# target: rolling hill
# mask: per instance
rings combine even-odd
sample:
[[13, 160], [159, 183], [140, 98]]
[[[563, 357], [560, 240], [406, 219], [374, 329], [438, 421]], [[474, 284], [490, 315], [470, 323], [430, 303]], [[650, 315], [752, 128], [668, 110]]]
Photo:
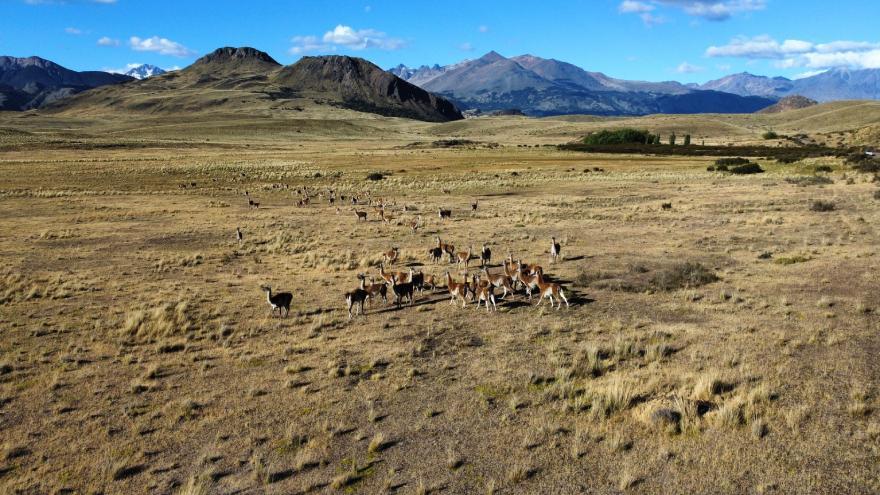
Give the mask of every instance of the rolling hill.
[[206, 55], [184, 69], [117, 86], [96, 89], [48, 106], [48, 111], [72, 114], [91, 114], [111, 112], [130, 112], [154, 115], [180, 113], [236, 113], [247, 112], [266, 115], [279, 113], [302, 112], [304, 108], [319, 105], [392, 116], [439, 122], [464, 118], [457, 108], [451, 103], [403, 80], [362, 59], [344, 56], [305, 57], [291, 66], [282, 66], [266, 53], [247, 47], [236, 48], [224, 47]]

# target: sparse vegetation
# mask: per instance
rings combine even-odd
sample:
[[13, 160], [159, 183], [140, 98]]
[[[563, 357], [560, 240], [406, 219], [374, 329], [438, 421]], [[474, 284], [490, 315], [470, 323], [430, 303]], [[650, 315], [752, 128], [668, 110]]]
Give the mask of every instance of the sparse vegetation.
[[[870, 200], [878, 186], [835, 158], [807, 158], [791, 167], [774, 164], [775, 155], [726, 143], [753, 142], [768, 125], [795, 134], [779, 117], [743, 116], [668, 116], [622, 121], [621, 126], [652, 129], [631, 156], [563, 152], [552, 145], [609, 125], [607, 119], [494, 117], [439, 125], [395, 119], [324, 118], [306, 101], [294, 118], [268, 116], [202, 123], [198, 114], [160, 126], [150, 119], [65, 118], [62, 133], [48, 116], [7, 117], [2, 126], [32, 127], [36, 132], [0, 139], [2, 175], [0, 235], [0, 412], [5, 421], [0, 459], [0, 492], [93, 493], [456, 493], [571, 492], [573, 480], [604, 479], [587, 487], [596, 491], [693, 492], [707, 473], [720, 491], [876, 491], [870, 456], [877, 439], [877, 388], [868, 355], [876, 340], [872, 268], [880, 203]], [[500, 274], [506, 256], [541, 265], [547, 278], [562, 284], [572, 307], [536, 309], [521, 287], [498, 302], [498, 313], [450, 304], [444, 284], [415, 295], [415, 307], [398, 310], [378, 298], [365, 303], [365, 314], [349, 320], [342, 294], [357, 287], [359, 272], [378, 283], [381, 253], [400, 245], [400, 258], [388, 270], [463, 277], [445, 261], [433, 265], [426, 254], [438, 237], [463, 249], [486, 242], [494, 251], [489, 273]], [[738, 156], [767, 165], [766, 176], [730, 177], [702, 172], [715, 158]], [[262, 284], [294, 294], [289, 318], [272, 317]], [[671, 131], [692, 130], [697, 143], [668, 150]], [[837, 204], [831, 218], [807, 211], [814, 197]], [[768, 450], [811, 461], [818, 469], [796, 470]], [[549, 262], [549, 236], [560, 238], [565, 258]], [[505, 144], [432, 147], [432, 139]], [[372, 207], [381, 199], [395, 219], [382, 223]], [[724, 154], [701, 155], [703, 138]], [[437, 208], [451, 208], [454, 219], [440, 223]], [[421, 213], [424, 223], [414, 232], [407, 223]], [[248, 209], [244, 190], [262, 206]], [[367, 222], [357, 220], [352, 208], [368, 212]], [[297, 205], [306, 187], [312, 203]], [[822, 153], [810, 147], [791, 156]], [[376, 170], [383, 180], [364, 179]]]
[[835, 210], [836, 206], [833, 202], [822, 200], [814, 200], [810, 206], [810, 210], [816, 212], [830, 212]]

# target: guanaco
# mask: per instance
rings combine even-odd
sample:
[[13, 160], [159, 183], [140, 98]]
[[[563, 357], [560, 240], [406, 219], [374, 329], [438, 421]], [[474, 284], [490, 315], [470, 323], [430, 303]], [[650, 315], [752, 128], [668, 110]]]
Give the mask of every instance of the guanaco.
[[389, 285], [393, 284], [393, 279], [395, 278], [398, 280], [404, 280], [408, 274], [401, 272], [385, 272], [384, 267], [384, 263], [381, 263], [379, 269], [379, 274], [382, 279]]
[[412, 282], [400, 282], [396, 276], [392, 276], [392, 289], [395, 295], [395, 302], [398, 309], [400, 308], [403, 299], [408, 299], [410, 307], [414, 302], [414, 298], [413, 296], [414, 290]]
[[428, 250], [429, 257], [435, 264], [440, 261], [442, 257], [443, 251], [440, 247], [435, 247]]
[[348, 292], [346, 292], [344, 296], [348, 306], [349, 319], [353, 319], [353, 312], [352, 310], [356, 305], [357, 309], [357, 314], [364, 315], [364, 302], [369, 295], [367, 291], [360, 287]]
[[550, 256], [550, 262], [555, 263], [558, 259], [561, 254], [561, 245], [557, 242], [555, 237], [551, 237]]
[[282, 314], [283, 309], [285, 318], [289, 313], [290, 306], [293, 298], [292, 294], [288, 292], [281, 292], [273, 295], [271, 286], [266, 285], [261, 287], [266, 293], [268, 303], [272, 309], [272, 315], [274, 315], [275, 310], [278, 310], [279, 316], [280, 318]]
[[484, 243], [481, 250], [481, 267], [485, 267], [487, 265], [491, 263], [491, 258], [492, 254], [490, 248]]
[[542, 270], [538, 270], [534, 277], [539, 293], [539, 303], [535, 306], [540, 306], [545, 298], [549, 299], [552, 308], [554, 304], [554, 297], [557, 298], [558, 305], [556, 309], [561, 309], [562, 301], [564, 301], [567, 308], [570, 307], [561, 285], [557, 283], [547, 282], [544, 281]]
[[474, 294], [474, 299], [478, 308], [481, 301], [484, 302], [486, 307], [487, 312], [491, 311], [489, 305], [491, 301], [493, 311], [497, 311], [496, 301], [494, 295], [493, 285], [487, 281], [478, 281], [476, 274], [472, 274], [472, 283]]
[[360, 288], [366, 291], [370, 302], [370, 306], [372, 306], [374, 298], [381, 297], [383, 303], [387, 304], [387, 283], [374, 283], [372, 277], [369, 284], [366, 283], [366, 278], [363, 274], [359, 274], [358, 277], [361, 281]]
[[462, 307], [466, 307], [466, 300], [469, 290], [466, 283], [458, 283], [454, 281], [449, 271], [445, 273], [447, 287], [451, 296], [450, 301], [451, 305], [455, 303], [456, 299], [460, 299], [462, 302]]
[[361, 211], [354, 209], [353, 210], [357, 216], [357, 221], [362, 221], [366, 222], [367, 220], [367, 212], [365, 211]]
[[500, 298], [502, 301], [506, 296], [509, 290], [512, 294], [514, 291], [511, 283], [511, 279], [509, 276], [502, 274], [490, 274], [485, 267], [483, 270], [485, 277], [489, 284], [496, 288], [503, 289], [503, 294]]
[[399, 248], [393, 246], [390, 250], [382, 253], [384, 262], [390, 263], [388, 264], [392, 266], [398, 258], [399, 254]]
[[463, 264], [466, 271], [468, 269], [470, 260], [472, 256], [473, 250], [471, 245], [467, 252], [459, 252], [457, 255], [459, 268]]

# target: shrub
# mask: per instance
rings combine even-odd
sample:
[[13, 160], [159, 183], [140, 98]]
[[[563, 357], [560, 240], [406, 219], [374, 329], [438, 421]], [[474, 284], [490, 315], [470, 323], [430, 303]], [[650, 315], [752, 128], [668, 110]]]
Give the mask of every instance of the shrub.
[[835, 204], [832, 202], [820, 200], [816, 200], [811, 203], [810, 210], [816, 212], [829, 212], [835, 210]]
[[874, 199], [880, 200], [880, 189], [879, 189], [875, 191], [873, 195]]
[[766, 132], [762, 135], [763, 139], [767, 140], [778, 139], [779, 135], [775, 132], [771, 130]]
[[716, 166], [722, 165], [723, 166], [731, 166], [744, 165], [750, 163], [748, 159], [740, 157], [734, 158], [720, 158], [715, 161]]
[[743, 165], [737, 166], [729, 169], [730, 173], [742, 175], [763, 173], [764, 171], [758, 164], [754, 163], [748, 163]]
[[866, 160], [861, 162], [860, 162], [852, 167], [857, 171], [863, 173], [875, 173], [880, 172], [880, 162], [873, 160]]
[[820, 165], [815, 167], [815, 172], [831, 173], [833, 171], [832, 167], [831, 167], [827, 165]]
[[659, 289], [667, 291], [684, 288], [693, 288], [715, 282], [719, 279], [715, 274], [701, 264], [693, 262], [685, 262], [659, 272], [654, 275], [651, 281], [652, 285]]
[[787, 164], [795, 163], [799, 161], [799, 158], [795, 157], [779, 157], [775, 159], [778, 163]]
[[673, 146], [676, 144], [676, 136], [674, 133], [670, 136], [669, 141], [670, 145]]
[[382, 173], [378, 172], [370, 172], [366, 177], [367, 180], [376, 181], [382, 180], [385, 176]]
[[820, 185], [833, 184], [833, 180], [827, 177], [823, 176], [800, 176], [798, 177], [786, 177], [786, 182], [797, 185], [802, 187], [816, 185]]
[[689, 146], [691, 143], [691, 136], [690, 134], [686, 134], [684, 138], [683, 146]]
[[846, 156], [845, 161], [848, 164], [856, 164], [861, 163], [867, 161], [872, 161], [873, 157], [864, 153], [852, 153]]
[[714, 166], [711, 165], [707, 167], [707, 171], [712, 172], [714, 172], [716, 170]]
[[640, 130], [629, 128], [624, 128], [617, 130], [604, 130], [590, 134], [583, 139], [584, 144], [591, 145], [626, 144], [641, 144], [647, 142], [649, 135], [647, 131]]

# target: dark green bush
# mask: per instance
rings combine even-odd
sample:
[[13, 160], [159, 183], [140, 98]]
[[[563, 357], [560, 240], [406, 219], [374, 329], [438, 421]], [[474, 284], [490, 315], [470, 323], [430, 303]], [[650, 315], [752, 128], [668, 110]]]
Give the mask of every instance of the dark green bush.
[[371, 172], [366, 176], [366, 180], [377, 181], [384, 179], [384, 175], [382, 173], [378, 172]]
[[731, 166], [744, 165], [750, 163], [748, 159], [740, 157], [734, 158], [720, 158], [715, 161], [716, 166], [722, 165], [723, 166]]
[[764, 171], [758, 164], [754, 163], [749, 163], [731, 168], [729, 170], [730, 173], [742, 175], [763, 173]]
[[835, 204], [832, 202], [820, 200], [816, 200], [811, 203], [810, 210], [816, 212], [829, 212], [835, 210]]
[[831, 167], [827, 165], [820, 165], [816, 167], [815, 168], [815, 172], [819, 172], [830, 173], [833, 171], [832, 167]]
[[693, 288], [715, 282], [719, 279], [714, 273], [699, 263], [689, 262], [685, 262], [655, 273], [651, 280], [651, 284], [658, 289], [666, 291], [687, 288]]
[[786, 164], [796, 163], [800, 160], [796, 157], [780, 157], [775, 160], [779, 163]]
[[771, 130], [766, 132], [762, 135], [763, 139], [767, 140], [778, 139], [779, 135], [775, 132]]
[[880, 162], [873, 160], [868, 160], [862, 161], [856, 164], [853, 168], [857, 171], [863, 173], [875, 173], [880, 172]]

